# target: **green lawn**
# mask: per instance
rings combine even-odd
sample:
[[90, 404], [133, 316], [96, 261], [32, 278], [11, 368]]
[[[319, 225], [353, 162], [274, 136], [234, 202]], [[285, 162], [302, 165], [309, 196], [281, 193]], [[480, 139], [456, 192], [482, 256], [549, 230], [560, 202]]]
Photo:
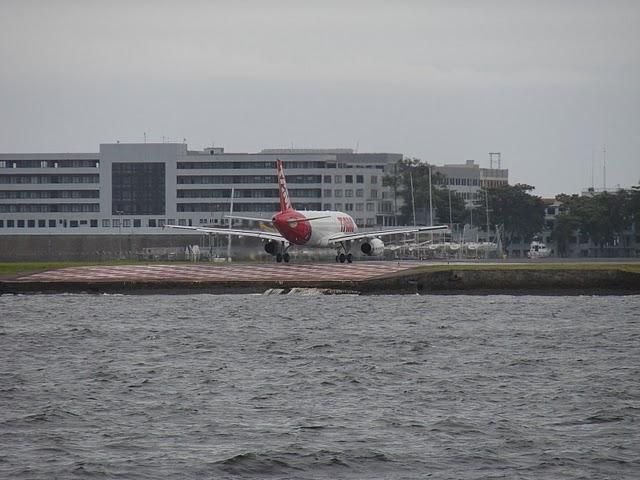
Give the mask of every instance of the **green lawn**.
[[640, 262], [631, 262], [627, 263], [621, 262], [584, 262], [548, 263], [529, 263], [513, 264], [509, 263], [501, 264], [456, 264], [454, 263], [446, 265], [426, 265], [417, 267], [416, 270], [427, 271], [469, 270], [569, 270], [619, 270], [640, 273]]

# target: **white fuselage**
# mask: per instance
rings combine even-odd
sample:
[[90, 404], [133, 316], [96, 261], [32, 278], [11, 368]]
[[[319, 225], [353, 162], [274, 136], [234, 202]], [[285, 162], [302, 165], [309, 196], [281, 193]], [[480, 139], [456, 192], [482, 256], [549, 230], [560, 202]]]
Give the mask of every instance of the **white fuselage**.
[[[287, 212], [282, 212], [274, 217], [274, 226], [290, 243], [302, 246], [317, 247], [328, 247], [330, 238], [335, 235], [341, 233], [355, 233], [359, 230], [352, 217], [346, 213], [335, 211], [299, 211], [291, 210]], [[308, 221], [296, 222], [295, 218], [312, 218], [312, 220]], [[282, 220], [278, 220], [278, 216], [282, 216]]]

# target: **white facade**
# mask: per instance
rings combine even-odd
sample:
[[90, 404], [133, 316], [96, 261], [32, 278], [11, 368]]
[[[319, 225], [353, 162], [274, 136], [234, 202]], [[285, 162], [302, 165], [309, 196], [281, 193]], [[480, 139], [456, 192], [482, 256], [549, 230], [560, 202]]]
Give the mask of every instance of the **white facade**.
[[443, 166], [435, 166], [434, 171], [441, 174], [446, 177], [445, 182], [446, 186], [462, 198], [469, 207], [475, 202], [480, 202], [481, 188], [494, 188], [508, 184], [508, 169], [502, 169], [482, 168], [472, 160], [468, 160], [463, 164], [446, 164]]
[[284, 161], [292, 202], [297, 209], [347, 211], [362, 227], [393, 224], [394, 215], [382, 179], [392, 165], [402, 158], [401, 154], [357, 154], [348, 149], [298, 150], [265, 150], [259, 153], [225, 153], [221, 147], [189, 152], [186, 144], [118, 144], [100, 144], [100, 153], [48, 154], [0, 154], [0, 235], [33, 234], [138, 234], [175, 233], [161, 228], [165, 224], [200, 225], [205, 224], [220, 225], [226, 223], [231, 203], [231, 191], [234, 190], [233, 209], [236, 214], [268, 218], [279, 208], [274, 161], [279, 158]]

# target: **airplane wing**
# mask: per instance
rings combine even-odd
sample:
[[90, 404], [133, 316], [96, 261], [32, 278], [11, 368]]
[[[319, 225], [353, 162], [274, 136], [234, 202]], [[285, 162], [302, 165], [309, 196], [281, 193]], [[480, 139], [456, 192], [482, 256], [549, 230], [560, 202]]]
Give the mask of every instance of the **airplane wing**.
[[329, 238], [329, 243], [336, 243], [349, 240], [356, 240], [370, 238], [376, 238], [384, 236], [411, 233], [420, 233], [432, 231], [444, 230], [450, 228], [446, 225], [441, 225], [439, 226], [428, 226], [406, 227], [391, 228], [377, 231], [370, 231], [354, 233], [340, 233], [333, 235]]
[[282, 241], [286, 241], [283, 236], [276, 232], [270, 232], [254, 230], [248, 230], [229, 228], [187, 226], [169, 225], [165, 225], [166, 228], [180, 229], [196, 231], [216, 235], [225, 235], [223, 236], [231, 235], [239, 237], [253, 237], [267, 240]]
[[[268, 223], [272, 224], [273, 220], [271, 219], [255, 217], [244, 216], [234, 215], [225, 215], [225, 218], [245, 220]], [[302, 218], [298, 218], [290, 220], [290, 222], [305, 222], [322, 219], [329, 218], [332, 216], [330, 215], [318, 215], [320, 216]]]
[[257, 222], [272, 223], [272, 219], [268, 218], [251, 217], [247, 216], [231, 215], [226, 215], [223, 217], [227, 218], [245, 220], [253, 221]]

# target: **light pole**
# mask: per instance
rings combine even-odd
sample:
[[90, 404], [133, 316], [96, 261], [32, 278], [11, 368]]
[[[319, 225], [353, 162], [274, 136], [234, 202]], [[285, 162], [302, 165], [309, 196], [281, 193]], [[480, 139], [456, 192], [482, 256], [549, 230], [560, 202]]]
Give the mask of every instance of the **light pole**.
[[122, 239], [121, 235], [122, 231], [122, 217], [124, 213], [125, 212], [121, 210], [117, 210], [115, 213], [119, 216], [118, 223], [119, 232], [118, 236], [119, 252], [118, 259], [122, 259], [122, 250], [121, 245]]

